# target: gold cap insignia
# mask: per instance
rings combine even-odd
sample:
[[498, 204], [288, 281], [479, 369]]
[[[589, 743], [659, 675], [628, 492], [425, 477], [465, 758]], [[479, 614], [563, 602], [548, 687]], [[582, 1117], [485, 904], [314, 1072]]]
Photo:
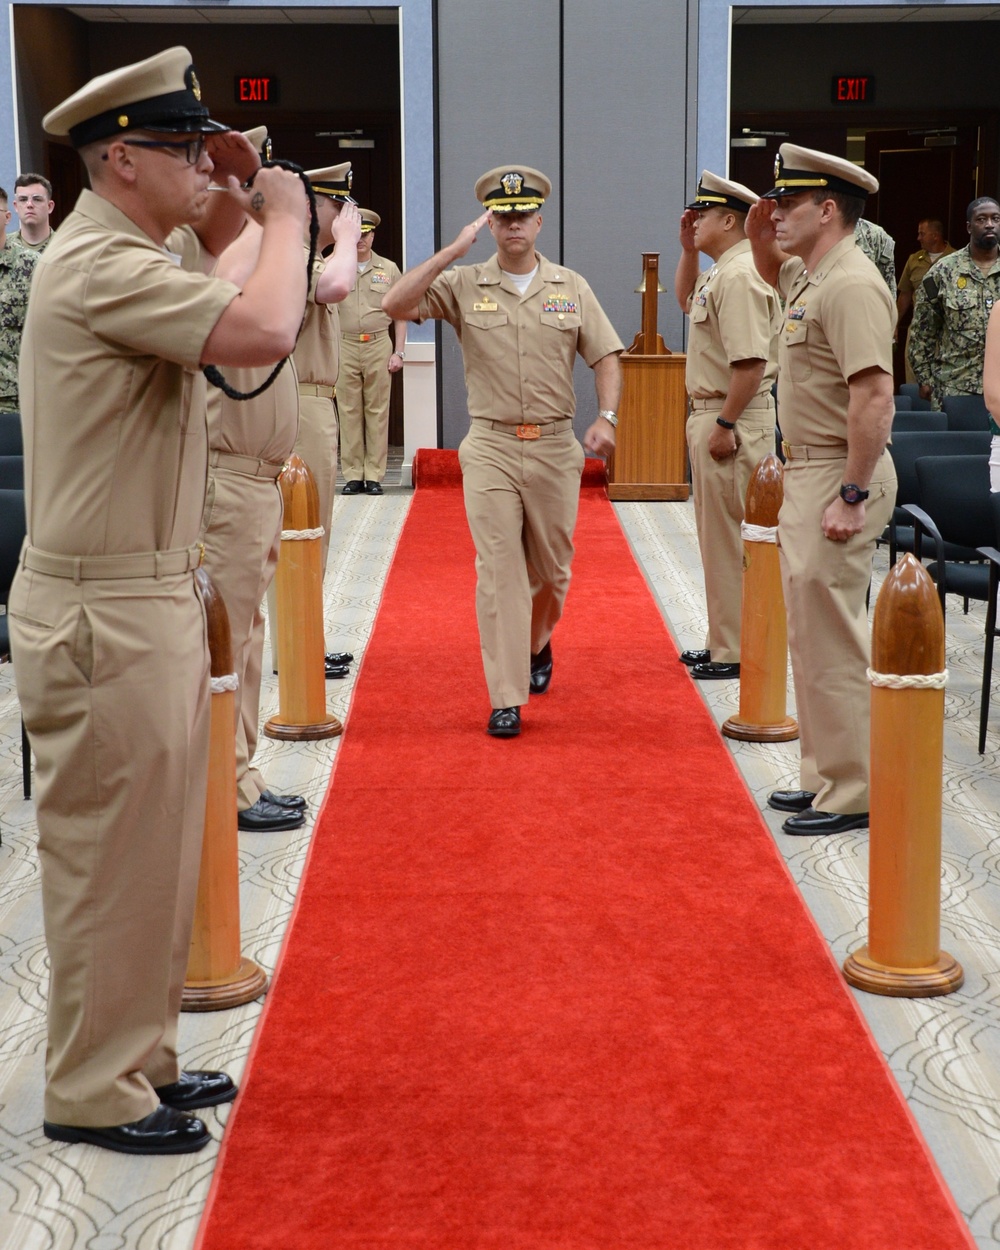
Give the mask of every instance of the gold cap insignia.
[[127, 128], [129, 121], [128, 115], [123, 114], [118, 117], [118, 123], [121, 128]]
[[500, 180], [506, 194], [510, 196], [514, 196], [519, 194], [523, 185], [523, 178], [518, 174], [513, 172], [509, 172]]
[[774, 170], [774, 176], [776, 180], [779, 178], [781, 171], [781, 156], [779, 152], [775, 157]]
[[190, 75], [191, 81], [191, 90], [195, 98], [200, 102], [202, 97], [200, 85], [196, 75], [192, 67]]
[[353, 184], [353, 169], [349, 169], [347, 176], [347, 185], [348, 191], [352, 190]]

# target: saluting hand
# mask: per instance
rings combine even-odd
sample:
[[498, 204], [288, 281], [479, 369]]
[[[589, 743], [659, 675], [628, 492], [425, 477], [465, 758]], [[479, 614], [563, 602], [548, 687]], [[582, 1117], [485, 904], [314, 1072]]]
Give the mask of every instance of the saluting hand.
[[343, 242], [356, 246], [361, 236], [361, 220], [360, 211], [355, 204], [345, 203], [340, 212], [333, 222], [331, 229], [335, 244]]
[[246, 183], [261, 166], [260, 155], [245, 135], [238, 131], [228, 131], [209, 134], [206, 138], [206, 149], [214, 165], [213, 181], [225, 186], [230, 176], [234, 176], [239, 184]]
[[692, 252], [696, 251], [695, 238], [695, 229], [698, 219], [698, 213], [692, 209], [686, 209], [680, 218], [679, 239], [682, 249], [686, 252]]
[[760, 199], [750, 209], [745, 220], [745, 235], [751, 241], [766, 244], [776, 243], [776, 231], [772, 221], [773, 201]]
[[488, 221], [492, 211], [488, 209], [474, 221], [462, 229], [454, 242], [452, 250], [456, 259], [466, 255], [475, 242], [479, 232]]
[[228, 182], [230, 192], [250, 216], [263, 225], [268, 217], [283, 213], [296, 216], [304, 226], [307, 219], [308, 203], [305, 190], [297, 175], [279, 167], [258, 168], [252, 186], [245, 190], [240, 185], [235, 176], [229, 175]]

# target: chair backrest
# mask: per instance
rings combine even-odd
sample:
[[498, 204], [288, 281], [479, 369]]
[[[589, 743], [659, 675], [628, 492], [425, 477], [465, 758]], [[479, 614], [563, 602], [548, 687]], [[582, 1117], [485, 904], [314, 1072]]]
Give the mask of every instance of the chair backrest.
[[897, 411], [903, 411], [912, 409], [912, 396], [901, 393], [894, 396], [894, 406]]
[[24, 456], [10, 455], [0, 455], [0, 489], [11, 489], [24, 490]]
[[892, 457], [898, 481], [896, 501], [897, 505], [919, 502], [919, 490], [915, 467], [918, 458], [928, 456], [960, 456], [979, 455], [988, 456], [991, 439], [989, 430], [973, 431], [933, 430], [903, 431], [897, 433], [894, 428], [889, 450]]
[[919, 397], [919, 384], [915, 382], [913, 383], [905, 382], [900, 385], [898, 389], [898, 394], [913, 397]]
[[947, 396], [942, 399], [942, 406], [948, 417], [948, 428], [954, 431], [989, 430], [989, 414], [982, 394], [975, 395]]
[[918, 503], [935, 522], [945, 542], [972, 548], [991, 545], [994, 538], [994, 521], [990, 493], [989, 455], [961, 455], [957, 456], [924, 456], [917, 459], [915, 468], [918, 481]]
[[17, 566], [21, 549], [26, 532], [25, 496], [23, 490], [0, 489], [0, 603], [6, 603]]
[[897, 409], [895, 413], [892, 425], [892, 435], [894, 439], [898, 433], [916, 431], [943, 431], [948, 429], [948, 422], [947, 413], [936, 411], [915, 411], [905, 410], [901, 411]]
[[938, 411], [934, 406], [933, 402], [929, 399], [925, 399], [918, 395], [916, 395], [911, 398], [911, 409], [915, 411]]
[[23, 455], [23, 435], [20, 414], [16, 413], [0, 412], [0, 455]]

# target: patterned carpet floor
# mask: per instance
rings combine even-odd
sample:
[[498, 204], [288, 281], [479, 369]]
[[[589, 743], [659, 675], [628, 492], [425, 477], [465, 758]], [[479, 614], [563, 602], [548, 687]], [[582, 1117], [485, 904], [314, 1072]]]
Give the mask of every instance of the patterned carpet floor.
[[[967, 982], [959, 992], [943, 999], [904, 1000], [858, 995], [858, 1001], [981, 1248], [1000, 1244], [1000, 693], [984, 757], [976, 749], [984, 608], [974, 604], [966, 617], [955, 600], [949, 604], [945, 744], [943, 946], [963, 963]], [[97, 1150], [55, 1146], [41, 1134], [41, 1091], [44, 1056], [45, 951], [41, 925], [33, 804], [21, 796], [19, 718], [11, 671], [3, 664], [0, 674], [0, 1250], [190, 1250], [218, 1149], [173, 1159], [129, 1160]], [[329, 707], [344, 719], [392, 555], [411, 497], [408, 490], [392, 484], [383, 498], [337, 499], [325, 596], [328, 646], [353, 651], [357, 658], [349, 679], [328, 683]], [[701, 574], [691, 503], [631, 503], [615, 505], [624, 529], [680, 648], [702, 645], [705, 625]], [[765, 817], [816, 920], [838, 960], [865, 938], [867, 834], [810, 840], [785, 837], [777, 812]], [[272, 970], [294, 900], [312, 827], [287, 834], [240, 834], [243, 951]], [[228, 1011], [183, 1016], [181, 1035], [184, 1060], [191, 1067], [224, 1066], [239, 1078], [259, 1013], [259, 1003]], [[338, 742], [291, 744], [262, 739], [261, 760], [272, 789], [305, 793], [316, 808], [325, 790]], [[762, 808], [771, 788], [797, 785], [797, 745], [730, 742], [736, 763]], [[718, 723], [738, 709], [738, 688], [734, 683], [709, 682], [701, 690]], [[277, 679], [264, 681], [262, 715], [277, 710]], [[218, 1138], [229, 1110], [224, 1107], [208, 1117]], [[887, 567], [884, 550], [876, 559], [876, 589]], [[795, 1064], [793, 1053], [774, 1060]]]

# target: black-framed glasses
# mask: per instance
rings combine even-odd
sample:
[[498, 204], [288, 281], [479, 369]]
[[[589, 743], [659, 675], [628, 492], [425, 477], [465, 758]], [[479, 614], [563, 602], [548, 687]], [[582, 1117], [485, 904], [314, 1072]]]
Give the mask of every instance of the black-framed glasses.
[[205, 138], [204, 134], [198, 134], [195, 138], [181, 141], [129, 140], [121, 140], [126, 145], [157, 149], [175, 149], [184, 151], [186, 162], [190, 165], [195, 165], [200, 159], [205, 147]]

